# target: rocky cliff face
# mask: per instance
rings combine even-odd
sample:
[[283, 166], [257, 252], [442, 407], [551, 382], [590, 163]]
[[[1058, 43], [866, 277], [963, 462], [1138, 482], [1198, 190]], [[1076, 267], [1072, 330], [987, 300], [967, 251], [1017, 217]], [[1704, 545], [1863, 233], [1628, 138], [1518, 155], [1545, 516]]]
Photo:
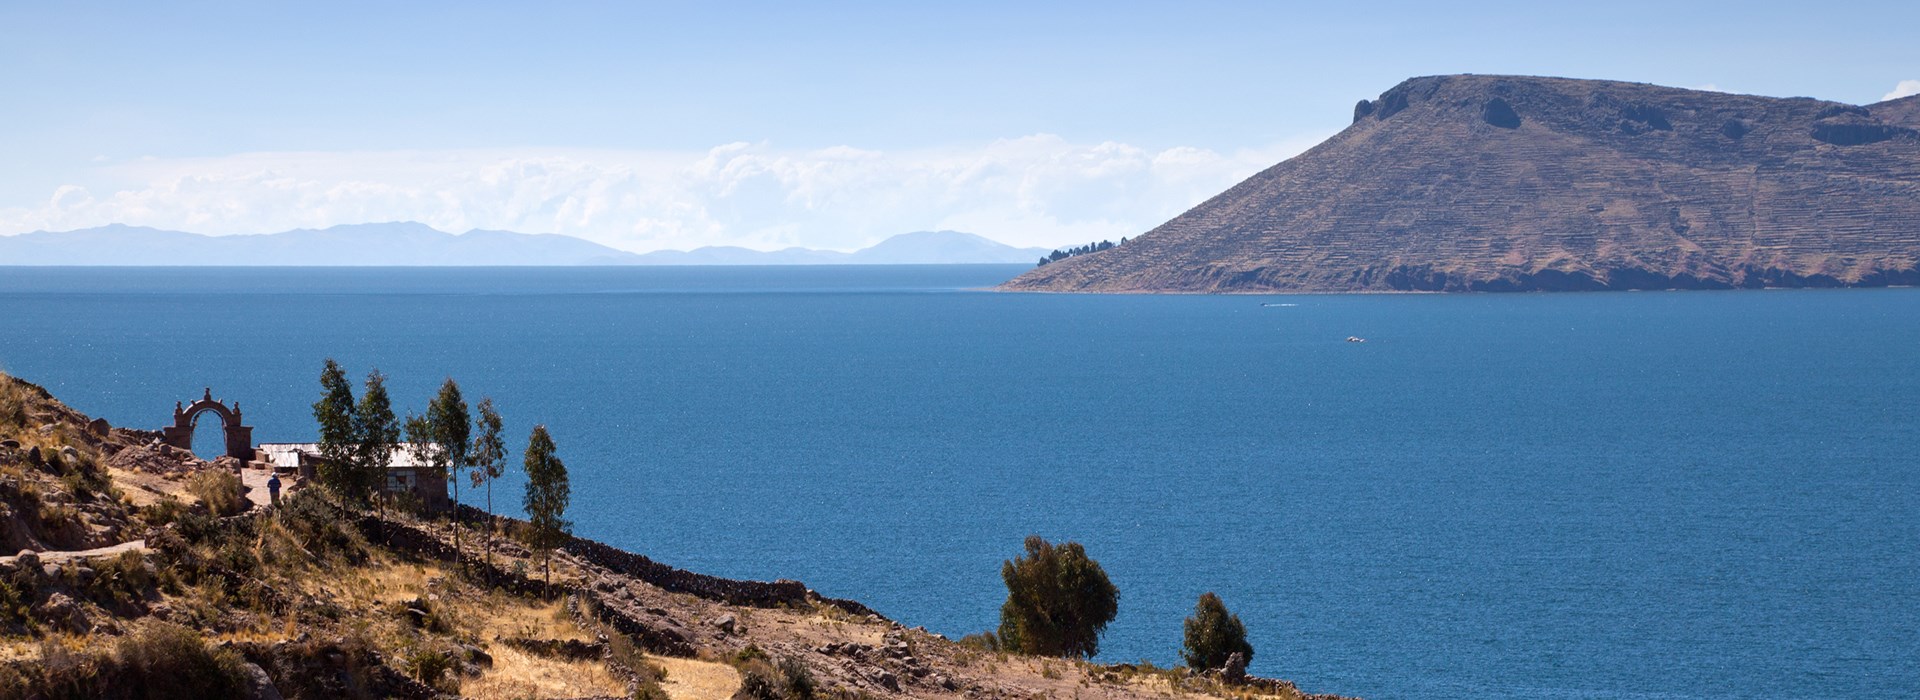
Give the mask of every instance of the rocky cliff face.
[[1008, 290], [1110, 292], [1487, 291], [1912, 285], [1920, 277], [1920, 97], [1860, 107], [1811, 99], [1746, 96], [1607, 81], [1465, 75], [1414, 78], [1356, 106], [1352, 126], [1298, 157], [1279, 163], [1120, 247], [1043, 266], [1004, 284]]

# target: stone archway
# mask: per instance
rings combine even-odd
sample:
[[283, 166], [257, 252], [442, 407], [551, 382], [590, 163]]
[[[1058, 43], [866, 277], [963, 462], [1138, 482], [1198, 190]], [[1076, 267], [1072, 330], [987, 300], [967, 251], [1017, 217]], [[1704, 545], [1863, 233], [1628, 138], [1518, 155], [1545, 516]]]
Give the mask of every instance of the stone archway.
[[162, 442], [174, 447], [191, 451], [195, 421], [204, 413], [210, 412], [221, 420], [225, 438], [225, 455], [243, 460], [252, 460], [254, 451], [251, 439], [251, 427], [242, 424], [242, 417], [238, 401], [230, 408], [223, 403], [212, 398], [209, 387], [201, 398], [183, 407], [178, 401], [174, 414], [174, 424], [162, 429]]

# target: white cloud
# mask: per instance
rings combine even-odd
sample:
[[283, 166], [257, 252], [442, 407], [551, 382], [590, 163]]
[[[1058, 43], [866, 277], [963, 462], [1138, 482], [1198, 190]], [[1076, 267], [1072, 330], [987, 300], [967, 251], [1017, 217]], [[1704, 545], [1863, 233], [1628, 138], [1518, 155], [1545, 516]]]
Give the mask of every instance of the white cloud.
[[258, 153], [209, 158], [139, 159], [98, 165], [84, 182], [61, 184], [40, 205], [0, 209], [0, 233], [69, 229], [120, 223], [216, 234], [253, 233], [376, 221], [415, 220], [453, 232], [477, 228], [563, 233], [634, 251], [733, 244], [765, 249], [795, 245], [854, 249], [904, 231], [941, 228], [966, 230], [1017, 245], [1047, 246], [1137, 234], [1319, 140], [1318, 135], [1232, 153], [1185, 147], [1151, 150], [1120, 143], [1077, 144], [1043, 133], [964, 148], [877, 151], [848, 147], [787, 151], [767, 144], [731, 143], [700, 152], [520, 150]]
[[1881, 102], [1915, 95], [1920, 95], [1920, 80], [1902, 80], [1898, 82], [1893, 91], [1888, 93], [1881, 98]]

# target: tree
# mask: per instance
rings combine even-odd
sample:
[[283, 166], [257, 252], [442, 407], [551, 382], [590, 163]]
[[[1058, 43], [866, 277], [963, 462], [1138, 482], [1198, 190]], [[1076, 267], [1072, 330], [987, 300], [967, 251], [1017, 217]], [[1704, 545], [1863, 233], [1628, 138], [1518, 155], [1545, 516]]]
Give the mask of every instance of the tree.
[[1053, 546], [1037, 535], [1025, 539], [1026, 556], [1003, 563], [1002, 574], [1009, 595], [1002, 608], [998, 634], [1001, 647], [1015, 652], [1050, 656], [1091, 657], [1097, 654], [1100, 634], [1116, 615], [1119, 594], [1097, 562], [1089, 558], [1080, 544], [1071, 542]]
[[1200, 671], [1224, 668], [1234, 653], [1243, 654], [1242, 662], [1251, 661], [1255, 652], [1246, 639], [1245, 627], [1237, 616], [1230, 613], [1220, 598], [1212, 591], [1201, 595], [1196, 604], [1194, 615], [1184, 620], [1184, 643], [1182, 654], [1189, 668]]
[[551, 550], [564, 543], [570, 532], [571, 523], [563, 519], [570, 497], [569, 478], [564, 464], [555, 454], [555, 446], [545, 426], [536, 426], [532, 432], [525, 455], [524, 464], [527, 480], [523, 506], [531, 525], [531, 546], [543, 551], [543, 574], [546, 584], [550, 588], [550, 568]]
[[354, 482], [354, 454], [360, 441], [355, 403], [351, 387], [342, 368], [335, 360], [328, 358], [325, 363], [320, 380], [323, 390], [322, 398], [313, 405], [313, 414], [319, 426], [318, 448], [321, 459], [316, 475], [320, 483], [345, 502]]
[[475, 420], [475, 426], [481, 431], [474, 438], [470, 458], [474, 469], [471, 475], [473, 487], [486, 486], [486, 509], [488, 514], [486, 538], [486, 560], [491, 565], [491, 539], [493, 532], [494, 513], [491, 503], [491, 484], [505, 473], [505, 446], [502, 436], [502, 421], [490, 398], [483, 398], [477, 406], [478, 416]]
[[425, 464], [438, 471], [443, 471], [444, 467], [441, 463], [443, 456], [434, 441], [434, 429], [427, 417], [410, 413], [402, 423], [408, 452], [417, 464]]
[[354, 451], [353, 468], [354, 477], [350, 496], [357, 501], [363, 501], [384, 492], [388, 470], [401, 430], [384, 385], [385, 376], [376, 369], [369, 373], [357, 411], [359, 441]]
[[471, 424], [468, 408], [455, 381], [449, 377], [428, 407], [427, 412], [417, 428], [421, 434], [416, 437], [413, 419], [409, 419], [408, 434], [416, 452], [437, 473], [447, 478], [452, 484], [454, 505], [453, 529], [455, 558], [457, 562], [460, 550], [459, 533], [458, 484], [463, 472], [470, 464], [470, 446]]

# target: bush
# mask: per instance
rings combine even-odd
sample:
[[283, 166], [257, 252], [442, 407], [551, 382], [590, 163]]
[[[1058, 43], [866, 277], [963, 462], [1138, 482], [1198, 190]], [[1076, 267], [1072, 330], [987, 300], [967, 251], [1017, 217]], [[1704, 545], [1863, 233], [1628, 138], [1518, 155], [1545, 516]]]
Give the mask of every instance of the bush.
[[1091, 657], [1097, 654], [1100, 632], [1116, 617], [1119, 594], [1097, 562], [1089, 558], [1080, 544], [1071, 542], [1053, 546], [1039, 536], [1029, 536], [1025, 542], [1027, 556], [1003, 563], [1002, 576], [1009, 594], [1002, 608], [998, 637], [1001, 648], [1015, 652], [1048, 656]]
[[1000, 643], [992, 630], [965, 635], [956, 642], [962, 646], [972, 648], [980, 651], [992, 653], [1000, 651]]
[[733, 696], [734, 700], [813, 700], [818, 695], [818, 684], [807, 667], [798, 659], [790, 657], [782, 658], [777, 664], [771, 663], [769, 657], [756, 646], [750, 645], [731, 659], [741, 675], [741, 686]]
[[244, 495], [244, 487], [239, 477], [221, 468], [208, 468], [195, 473], [188, 481], [187, 490], [206, 505], [209, 513], [217, 518], [237, 514], [245, 510], [249, 504]]
[[240, 697], [248, 685], [241, 658], [233, 651], [212, 648], [196, 633], [183, 627], [165, 622], [150, 621], [142, 623], [116, 644], [116, 656], [129, 681], [128, 686], [141, 689], [150, 698], [195, 698]]
[[1182, 654], [1189, 668], [1202, 671], [1224, 668], [1234, 653], [1243, 654], [1243, 661], [1252, 661], [1254, 650], [1247, 641], [1244, 626], [1239, 618], [1228, 611], [1223, 602], [1215, 593], [1207, 592], [1198, 599], [1193, 616], [1186, 618], [1184, 625], [1184, 643]]
[[233, 651], [214, 648], [190, 629], [164, 622], [145, 620], [107, 649], [75, 652], [50, 639], [41, 645], [39, 664], [11, 665], [0, 676], [0, 697], [65, 698], [150, 698], [156, 700], [245, 697], [250, 686], [242, 659]]
[[102, 605], [124, 610], [135, 601], [148, 597], [157, 583], [154, 572], [150, 571], [143, 553], [131, 550], [122, 552], [115, 557], [95, 562], [96, 575], [85, 591], [89, 598]]
[[733, 666], [744, 666], [754, 661], [769, 661], [770, 657], [756, 645], [751, 643], [734, 654], [732, 658]]
[[407, 660], [416, 679], [429, 686], [442, 690], [457, 690], [458, 682], [449, 672], [457, 667], [456, 661], [452, 655], [441, 650], [424, 650], [414, 654]]
[[219, 525], [211, 515], [201, 511], [189, 510], [179, 515], [175, 522], [177, 531], [186, 542], [196, 544], [206, 542], [213, 538], [218, 533]]
[[733, 696], [733, 700], [786, 700], [783, 685], [775, 670], [763, 661], [756, 660], [740, 665], [741, 685]]
[[817, 684], [811, 673], [804, 664], [797, 659], [790, 657], [781, 660], [778, 668], [787, 686], [787, 696], [793, 700], [812, 700], [815, 696], [817, 689]]
[[284, 496], [274, 512], [274, 519], [306, 552], [316, 558], [323, 559], [338, 556], [350, 562], [359, 562], [365, 559], [365, 541], [358, 529], [340, 518], [338, 508], [327, 501], [318, 489], [306, 488]]
[[158, 527], [177, 521], [187, 511], [185, 506], [178, 498], [168, 495], [153, 503], [142, 507], [138, 511], [138, 516], [151, 526]]

